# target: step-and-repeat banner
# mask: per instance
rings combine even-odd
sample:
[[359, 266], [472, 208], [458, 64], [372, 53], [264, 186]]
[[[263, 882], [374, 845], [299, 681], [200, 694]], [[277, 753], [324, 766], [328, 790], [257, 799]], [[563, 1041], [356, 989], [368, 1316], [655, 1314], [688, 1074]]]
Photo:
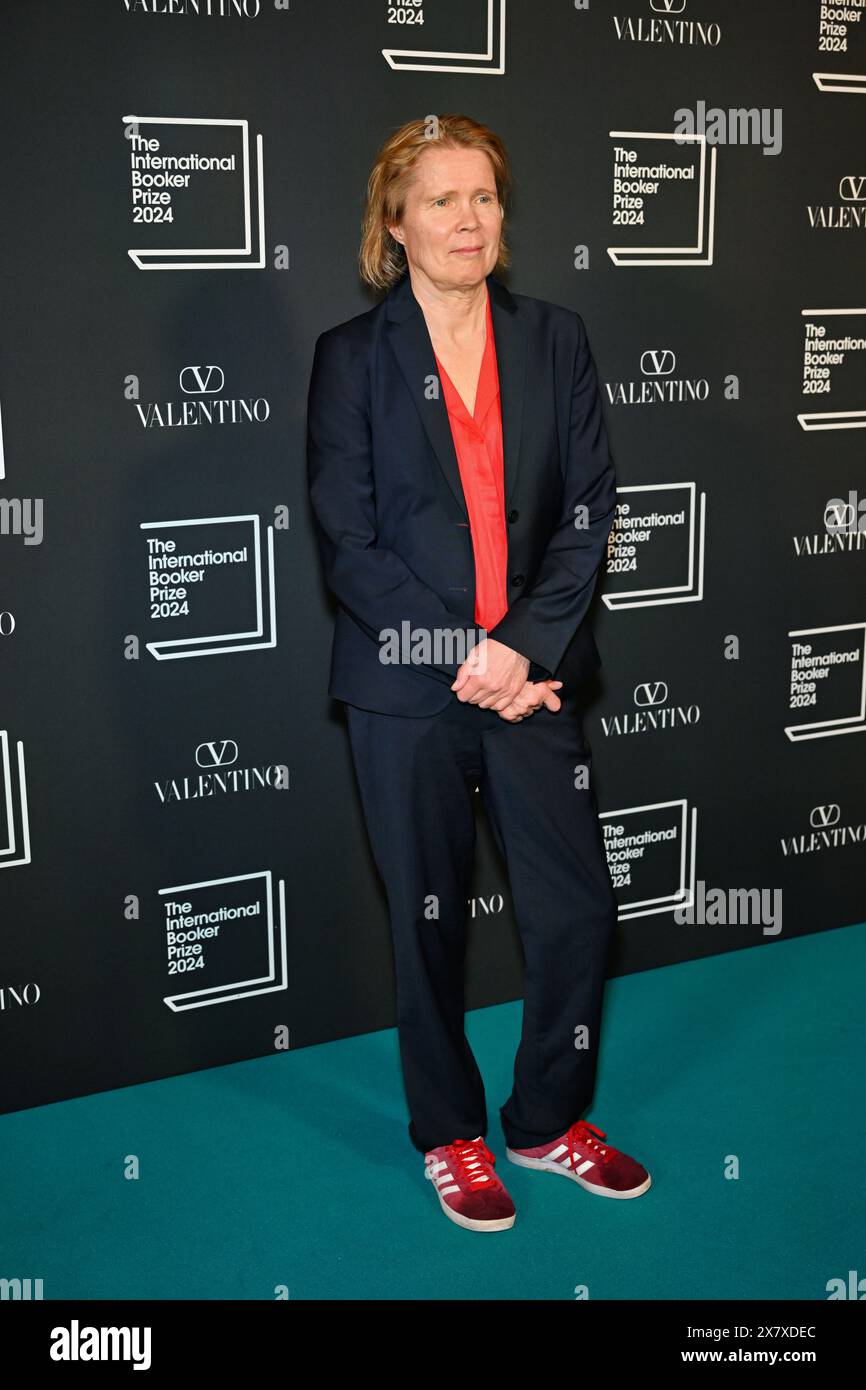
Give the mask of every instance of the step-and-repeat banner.
[[[326, 696], [334, 605], [323, 584], [305, 478], [305, 397], [316, 336], [375, 303], [358, 278], [357, 255], [366, 179], [380, 142], [406, 119], [462, 112], [496, 129], [513, 159], [510, 289], [577, 309], [588, 327], [617, 471], [620, 503], [592, 612], [604, 666], [585, 692], [597, 798], [622, 919], [609, 966], [614, 975], [862, 921], [866, 823], [866, 434], [866, 2], [858, 0], [293, 0], [10, 0], [2, 9], [4, 147], [0, 350], [0, 1108], [8, 1111], [393, 1025], [393, 968], [386, 899], [369, 852], [341, 707]], [[522, 960], [505, 871], [480, 810], [466, 977], [469, 1008], [520, 997]]]

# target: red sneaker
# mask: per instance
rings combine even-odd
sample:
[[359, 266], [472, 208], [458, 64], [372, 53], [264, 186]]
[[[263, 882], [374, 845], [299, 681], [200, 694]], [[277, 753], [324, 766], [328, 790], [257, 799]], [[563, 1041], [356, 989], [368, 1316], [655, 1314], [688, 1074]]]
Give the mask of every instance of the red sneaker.
[[459, 1225], [469, 1229], [481, 1231], [496, 1231], [510, 1228], [515, 1222], [515, 1207], [505, 1187], [494, 1171], [495, 1158], [480, 1136], [474, 1140], [457, 1140], [424, 1153], [425, 1176], [433, 1181], [439, 1201], [446, 1216]]
[[525, 1149], [506, 1148], [506, 1156], [511, 1162], [521, 1166], [564, 1174], [591, 1192], [614, 1198], [634, 1198], [645, 1192], [651, 1185], [650, 1175], [640, 1163], [609, 1145], [601, 1146], [593, 1136], [605, 1139], [605, 1133], [588, 1122], [580, 1120], [573, 1123], [563, 1135], [543, 1145]]

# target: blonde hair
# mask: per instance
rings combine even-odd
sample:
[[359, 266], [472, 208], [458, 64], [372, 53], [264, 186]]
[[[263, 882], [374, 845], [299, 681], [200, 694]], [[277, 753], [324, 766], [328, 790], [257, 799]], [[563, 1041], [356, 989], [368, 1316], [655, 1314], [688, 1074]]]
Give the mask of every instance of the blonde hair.
[[[400, 223], [404, 214], [406, 197], [419, 156], [437, 139], [442, 148], [475, 148], [487, 154], [492, 163], [498, 199], [504, 215], [511, 188], [511, 171], [504, 144], [493, 131], [465, 115], [442, 115], [413, 120], [396, 129], [380, 148], [368, 179], [359, 256], [359, 268], [363, 280], [374, 288], [389, 290], [408, 270], [405, 249], [390, 234], [387, 223]], [[503, 229], [497, 262], [493, 273], [497, 274], [510, 264], [510, 254], [505, 242]]]

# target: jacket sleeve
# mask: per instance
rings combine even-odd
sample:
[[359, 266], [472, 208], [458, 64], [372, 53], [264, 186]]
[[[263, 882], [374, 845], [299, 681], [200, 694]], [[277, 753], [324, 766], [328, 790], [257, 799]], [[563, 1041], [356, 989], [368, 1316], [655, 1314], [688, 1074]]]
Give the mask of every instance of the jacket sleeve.
[[377, 543], [369, 403], [369, 378], [346, 336], [330, 330], [317, 338], [308, 395], [307, 428], [307, 461], [308, 483], [327, 585], [340, 604], [378, 646], [386, 629], [401, 633], [401, 624], [409, 620], [410, 628], [429, 633], [432, 642], [436, 631], [452, 634], [438, 654], [456, 653], [460, 660], [424, 663], [413, 661], [415, 668], [440, 680], [453, 681], [465, 657], [485, 633], [482, 628], [467, 625], [465, 618], [451, 611], [432, 588], [425, 584], [396, 552]]
[[502, 642], [553, 674], [588, 610], [614, 518], [616, 502], [616, 479], [603, 417], [597, 374], [582, 318], [578, 314], [578, 338], [573, 374], [562, 509], [531, 586], [514, 601], [498, 624], [487, 633], [489, 637]]

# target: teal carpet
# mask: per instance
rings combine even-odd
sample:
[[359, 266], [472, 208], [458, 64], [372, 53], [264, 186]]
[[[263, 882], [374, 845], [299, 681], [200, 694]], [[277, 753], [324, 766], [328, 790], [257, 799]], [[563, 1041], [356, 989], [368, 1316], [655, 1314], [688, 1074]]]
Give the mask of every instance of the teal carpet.
[[[828, 1279], [866, 1272], [864, 1057], [866, 1053], [866, 924], [619, 978], [607, 984], [602, 1051], [594, 1103], [586, 1117], [650, 1168], [654, 1186], [641, 1198], [617, 1202], [507, 1163], [497, 1110], [508, 1094], [520, 1023], [520, 1002], [467, 1014], [467, 1032], [487, 1083], [490, 1146], [518, 1210], [511, 1231], [483, 1234], [466, 1231], [446, 1220], [407, 1136], [396, 1036], [392, 1030], [1, 1116], [2, 1277], [42, 1277], [45, 1299], [273, 1299], [282, 1285], [291, 1299], [571, 1299], [585, 1285], [591, 1299], [825, 1299]], [[124, 1158], [138, 1156], [140, 1178], [124, 1179]], [[739, 1178], [724, 1176], [732, 1155], [739, 1160]]]

